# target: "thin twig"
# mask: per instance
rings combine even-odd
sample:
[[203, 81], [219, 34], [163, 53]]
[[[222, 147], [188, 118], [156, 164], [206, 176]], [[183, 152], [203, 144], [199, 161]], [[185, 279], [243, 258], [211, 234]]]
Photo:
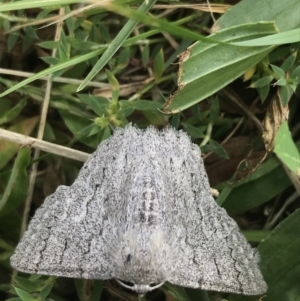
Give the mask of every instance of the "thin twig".
[[[221, 145], [223, 145], [231, 139], [231, 138], [236, 132], [240, 126], [243, 122], [245, 118], [243, 117], [242, 117], [234, 128], [230, 133], [221, 143]], [[212, 152], [210, 152], [206, 154], [202, 157], [204, 161], [204, 159], [205, 159], [214, 153], [214, 152], [210, 151]]]
[[90, 154], [76, 150], [63, 146], [56, 144], [44, 141], [45, 140], [38, 139], [24, 135], [9, 131], [8, 130], [0, 129], [0, 139], [2, 139], [23, 145], [29, 145], [33, 148], [49, 153], [76, 160], [76, 161], [85, 162], [89, 158]]
[[209, 0], [206, 0], [210, 14], [212, 19], [215, 24], [216, 20], [213, 14], [212, 8], [210, 3]]
[[299, 196], [297, 192], [294, 192], [286, 201], [278, 212], [270, 222], [264, 229], [272, 229], [276, 223], [277, 223], [280, 218], [285, 211], [288, 206], [298, 198], [299, 198]]
[[240, 101], [236, 95], [234, 95], [225, 89], [223, 89], [223, 92], [228, 99], [230, 100], [240, 108], [254, 123], [256, 126], [260, 131], [261, 132], [263, 132], [263, 128], [261, 123], [259, 119], [257, 119], [255, 115]]

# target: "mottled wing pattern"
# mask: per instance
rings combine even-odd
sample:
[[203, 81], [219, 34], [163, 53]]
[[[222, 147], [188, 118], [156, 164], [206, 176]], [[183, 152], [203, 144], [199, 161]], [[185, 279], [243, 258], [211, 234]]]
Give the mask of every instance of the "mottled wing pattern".
[[[168, 175], [172, 174], [171, 181], [166, 180], [166, 186], [169, 186], [169, 193], [166, 203], [171, 205], [167, 210], [172, 214], [169, 216], [170, 234], [175, 225], [179, 229], [174, 251], [177, 255], [178, 260], [174, 263], [176, 267], [173, 274], [167, 281], [177, 285], [210, 290], [248, 294], [261, 294], [265, 292], [267, 287], [258, 266], [259, 258], [256, 250], [252, 248], [241, 233], [235, 221], [229, 217], [225, 209], [219, 207], [212, 197], [208, 180], [199, 149], [196, 145], [191, 143], [189, 139], [184, 133], [180, 133], [176, 140], [172, 153], [166, 162], [170, 162]], [[173, 133], [169, 132], [169, 141], [175, 141], [172, 137]]]
[[[116, 226], [112, 221], [112, 214], [122, 215], [123, 204], [119, 202], [122, 199], [118, 191], [114, 191], [113, 174], [116, 168], [113, 162], [120, 150], [124, 150], [122, 144], [125, 141], [113, 139], [113, 144], [109, 140], [102, 143], [83, 166], [76, 180], [71, 187], [61, 186], [51, 195], [47, 197], [43, 204], [36, 212], [14, 254], [11, 258], [11, 265], [18, 270], [29, 273], [73, 277], [106, 279], [114, 277], [114, 267], [106, 244], [112, 239]], [[122, 177], [126, 183], [126, 178]]]
[[55, 193], [48, 197], [32, 219], [28, 229], [11, 259], [12, 266], [23, 272], [73, 277], [104, 279], [113, 278], [134, 282], [137, 289], [144, 288], [151, 289], [150, 284], [168, 281], [176, 285], [212, 290], [249, 294], [258, 294], [266, 292], [266, 285], [258, 267], [258, 256], [240, 232], [236, 224], [227, 214], [225, 210], [219, 207], [211, 196], [209, 184], [198, 145], [192, 144], [187, 134], [171, 129], [160, 131], [150, 128], [144, 131], [128, 125], [125, 129], [118, 129], [111, 138], [103, 142], [84, 165], [73, 185], [69, 187], [60, 186]]

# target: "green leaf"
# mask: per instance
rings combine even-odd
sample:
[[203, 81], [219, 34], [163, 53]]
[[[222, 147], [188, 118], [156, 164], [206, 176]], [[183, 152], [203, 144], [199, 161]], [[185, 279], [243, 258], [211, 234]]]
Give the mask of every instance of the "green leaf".
[[276, 45], [288, 44], [292, 43], [296, 43], [300, 41], [300, 29], [295, 29], [289, 31], [275, 34], [268, 36], [250, 40], [240, 42], [232, 43], [232, 45], [242, 46], [253, 47], [267, 46]]
[[11, 121], [15, 119], [26, 105], [27, 103], [26, 99], [23, 99], [15, 106], [3, 115], [0, 113], [3, 116], [0, 116], [0, 125]]
[[287, 122], [283, 122], [278, 131], [275, 138], [274, 147], [274, 151], [280, 160], [295, 174], [299, 176], [300, 176], [300, 154], [292, 138], [291, 131], [290, 133], [289, 128]]
[[115, 1], [116, 2], [110, 2], [104, 7], [107, 9], [133, 20], [136, 20], [144, 24], [158, 28], [162, 32], [167, 32], [172, 35], [182, 38], [186, 39], [203, 41], [203, 42], [215, 44], [215, 43], [220, 44], [218, 40], [209, 39], [208, 41], [207, 37], [201, 35], [191, 30], [185, 28], [176, 24], [165, 21], [158, 17], [150, 16], [152, 15], [147, 15], [139, 10], [133, 10]]
[[149, 60], [149, 46], [150, 45], [146, 44], [143, 49], [141, 54], [142, 58], [142, 63], [144, 67], [145, 68], [146, 68]]
[[232, 7], [223, 15], [217, 20], [212, 29], [213, 32], [222, 29], [230, 27], [247, 23], [252, 23], [262, 21], [275, 21], [276, 26], [280, 32], [286, 31], [300, 27], [299, 8], [299, 0], [263, 0], [265, 1], [257, 0], [244, 0], [239, 2]]
[[287, 106], [288, 103], [293, 94], [293, 88], [289, 85], [285, 86], [281, 86], [279, 89], [279, 93], [280, 99], [283, 105], [283, 106]]
[[16, 160], [8, 183], [5, 189], [4, 193], [0, 202], [0, 215], [6, 214], [21, 204], [25, 200], [27, 193], [28, 184], [27, 173], [27, 168], [30, 162], [31, 158], [31, 152], [30, 147], [22, 147], [19, 152]]
[[[294, 301], [299, 299], [300, 293], [299, 279], [300, 267], [300, 258], [299, 254], [300, 244], [299, 232], [300, 226], [300, 210], [296, 210], [275, 228], [267, 238], [261, 242], [258, 248], [261, 260], [260, 265], [262, 273], [268, 285], [268, 290], [266, 295], [263, 300], [266, 301], [282, 300], [287, 301]], [[244, 301], [257, 300], [257, 297], [251, 297], [231, 295], [229, 300], [236, 301]]]
[[99, 116], [100, 116], [104, 115], [109, 104], [109, 102], [106, 98], [100, 97], [96, 97], [92, 95], [88, 94], [78, 94], [79, 99], [84, 103], [91, 109]]
[[[272, 47], [261, 47], [251, 48], [239, 47], [230, 45], [201, 43], [197, 42], [188, 48], [188, 50], [181, 55], [178, 83], [179, 88], [166, 102], [164, 108], [166, 113], [176, 113], [184, 110], [210, 96], [237, 78], [265, 57], [272, 49]], [[268, 23], [262, 23], [242, 25], [223, 30], [211, 36], [213, 38], [223, 42], [231, 42], [253, 37], [270, 34], [276, 32], [273, 22]]]
[[293, 53], [286, 59], [285, 60], [280, 67], [280, 68], [286, 72], [291, 69], [294, 64], [295, 61], [297, 57], [297, 51], [296, 51]]
[[40, 281], [32, 281], [26, 278], [18, 276], [17, 276], [13, 278], [14, 283], [20, 288], [26, 290], [26, 291], [31, 293], [32, 292], [39, 292], [42, 288], [42, 282]]
[[300, 79], [300, 66], [296, 67], [291, 73], [291, 78], [297, 79], [299, 83]]
[[45, 300], [46, 298], [50, 293], [52, 289], [55, 282], [53, 281], [55, 280], [52, 281], [44, 286], [40, 292], [39, 296], [40, 300]]
[[62, 62], [61, 61], [59, 58], [51, 57], [42, 57], [41, 59], [46, 63], [50, 65], [57, 65]]
[[[92, 136], [83, 138], [81, 135], [80, 131], [85, 128], [89, 126], [91, 126], [91, 121], [85, 118], [73, 115], [68, 112], [63, 110], [58, 110], [61, 115], [66, 125], [70, 131], [74, 134], [75, 138], [92, 147], [95, 149], [101, 141], [101, 132], [96, 136]], [[91, 131], [92, 127], [88, 130]]]
[[[21, 10], [31, 8], [38, 8], [56, 6], [61, 6], [62, 2], [61, 0], [49, 0], [45, 1], [35, 0], [22, 0], [12, 3], [10, 3], [0, 4], [0, 12], [10, 11], [15, 10]], [[84, 0], [83, 1], [73, 0], [64, 0], [63, 3], [64, 5], [69, 4], [84, 2]]]
[[[56, 72], [69, 67], [76, 65], [94, 58], [104, 53], [107, 48], [103, 47], [102, 49], [96, 50], [83, 55], [76, 56], [65, 61], [61, 62], [56, 58], [48, 57], [50, 66], [51, 64], [55, 65], [41, 71], [30, 77], [22, 81], [0, 94], [0, 98], [34, 81], [35, 80]], [[123, 46], [129, 46], [134, 44], [141, 40], [154, 35], [161, 32], [156, 29], [155, 30], [151, 30], [144, 33], [128, 39], [123, 43]], [[179, 24], [183, 21], [179, 20], [180, 21], [174, 22], [174, 25]], [[0, 7], [1, 9], [1, 4]]]
[[188, 123], [182, 122], [181, 124], [184, 128], [185, 130], [188, 134], [190, 136], [193, 138], [203, 138], [205, 135], [206, 126], [204, 126], [196, 127]]
[[257, 88], [258, 92], [260, 96], [261, 101], [264, 102], [266, 99], [269, 93], [270, 87], [269, 85], [265, 86], [264, 86], [260, 88]]
[[[99, 72], [108, 62], [121, 46], [133, 30], [138, 23], [138, 21], [130, 19], [121, 30], [110, 44], [101, 57], [87, 76], [80, 85], [77, 90], [77, 92], [80, 91], [86, 87], [86, 86]], [[138, 11], [145, 13], [153, 6], [156, 1], [157, 0], [145, 0], [141, 6], [139, 7]], [[122, 8], [125, 9], [125, 7]]]
[[254, 242], [258, 243], [264, 240], [271, 232], [270, 230], [245, 230], [241, 232], [243, 233], [243, 234], [249, 242]]
[[38, 39], [36, 32], [33, 28], [34, 27], [27, 26], [29, 27], [24, 27], [25, 35], [23, 40], [22, 51], [25, 52], [33, 43], [35, 39]]
[[266, 76], [254, 82], [249, 86], [252, 88], [259, 88], [269, 85], [273, 79], [273, 76], [269, 75], [271, 76]]
[[60, 43], [61, 42], [51, 41], [44, 41], [46, 42], [41, 42], [37, 44], [39, 46], [46, 49], [57, 49], [59, 47]]
[[164, 54], [162, 49], [161, 48], [155, 57], [154, 60], [154, 64], [153, 68], [154, 70], [154, 74], [155, 80], [159, 80], [162, 76], [164, 69]]
[[275, 81], [274, 85], [281, 86], [286, 86], [287, 84], [287, 80], [284, 78], [279, 79], [276, 83]]
[[114, 101], [118, 101], [119, 95], [119, 83], [115, 76], [108, 70], [106, 70], [106, 73], [109, 83], [111, 87], [112, 95], [112, 100]]
[[285, 74], [284, 70], [283, 70], [280, 68], [276, 66], [271, 64], [272, 65], [270, 65], [275, 74], [280, 78], [285, 78]]
[[286, 188], [291, 185], [290, 180], [276, 157], [272, 157], [272, 158], [261, 164], [252, 174], [233, 185], [231, 191], [223, 202], [222, 206], [226, 208], [230, 213], [234, 214], [241, 213], [258, 206], [268, 201]]
[[8, 35], [7, 44], [7, 49], [9, 53], [15, 45], [18, 40], [20, 35], [19, 32], [19, 31], [15, 31], [17, 32], [13, 32]]
[[19, 288], [15, 288], [15, 290], [18, 296], [24, 301], [36, 301], [36, 299], [32, 297], [32, 295], [25, 291]]

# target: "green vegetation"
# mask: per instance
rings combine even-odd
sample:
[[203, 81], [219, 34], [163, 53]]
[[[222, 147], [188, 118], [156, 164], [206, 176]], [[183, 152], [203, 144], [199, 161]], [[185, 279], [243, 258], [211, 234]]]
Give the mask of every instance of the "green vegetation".
[[[30, 218], [46, 196], [50, 194], [61, 184], [70, 185], [76, 177], [86, 155], [92, 152], [100, 142], [108, 138], [116, 127], [122, 127], [131, 122], [142, 129], [152, 124], [159, 129], [169, 125], [186, 131], [202, 151], [211, 186], [220, 192], [216, 201], [234, 217], [248, 240], [257, 247], [261, 257], [261, 269], [269, 288], [264, 301], [294, 301], [300, 298], [299, 276], [300, 262], [299, 216], [300, 170], [299, 138], [300, 90], [300, 37], [299, 0], [255, 0], [227, 1], [236, 4], [230, 8], [222, 0], [200, 4], [196, 1], [120, 0], [116, 1], [36, 0], [2, 0], [0, 4], [0, 253], [0, 300], [21, 301], [34, 301], [52, 300], [58, 301], [137, 300], [137, 296], [123, 289], [113, 280], [105, 282], [67, 279], [17, 273], [10, 268], [9, 259]], [[182, 288], [166, 283], [161, 290], [145, 295], [144, 300], [222, 301], [259, 300], [259, 296], [249, 297]], [[38, 138], [35, 143], [17, 137], [15, 133]], [[66, 146], [66, 154], [56, 149], [56, 145]], [[79, 149], [82, 153], [67, 153]]]

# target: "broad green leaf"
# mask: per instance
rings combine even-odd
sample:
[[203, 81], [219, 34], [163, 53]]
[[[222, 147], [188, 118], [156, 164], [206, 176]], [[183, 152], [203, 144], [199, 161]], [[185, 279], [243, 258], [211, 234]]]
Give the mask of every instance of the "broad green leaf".
[[287, 122], [283, 122], [278, 131], [275, 138], [274, 149], [274, 151], [280, 160], [295, 174], [299, 176], [300, 176], [300, 154], [292, 138]]
[[[130, 18], [115, 38], [109, 45], [101, 57], [87, 76], [83, 81], [79, 87], [78, 86], [77, 92], [82, 90], [99, 72], [108, 62], [117, 51], [122, 45], [139, 22]], [[139, 7], [138, 11], [144, 14], [155, 4], [156, 0], [144, 0], [141, 6]], [[122, 8], [125, 10], [125, 7]]]
[[[213, 44], [198, 42], [188, 48], [188, 50], [181, 55], [178, 84], [179, 88], [166, 102], [164, 108], [167, 113], [175, 113], [184, 110], [210, 96], [237, 78], [265, 57], [273, 48], [269, 46], [251, 48], [245, 47], [239, 47], [226, 44]], [[273, 22], [261, 22], [259, 23], [242, 25], [226, 29], [209, 36], [223, 42], [231, 42], [268, 35], [276, 32]]]
[[290, 180], [276, 157], [272, 157], [272, 158], [263, 163], [249, 176], [233, 185], [231, 190], [226, 198], [223, 202], [222, 206], [225, 207], [227, 211], [233, 214], [244, 212], [252, 208], [254, 208], [268, 201], [286, 188], [291, 185]]
[[275, 34], [268, 36], [255, 39], [251, 40], [248, 40], [240, 42], [232, 43], [232, 45], [242, 46], [257, 47], [261, 46], [278, 45], [286, 44], [295, 43], [300, 41], [300, 29], [296, 29], [284, 32]]
[[300, 21], [299, 14], [300, 4], [299, 0], [263, 0], [265, 1], [257, 0], [244, 0], [235, 5], [222, 16], [217, 20], [212, 29], [213, 32], [226, 28], [247, 23], [252, 23], [262, 21], [275, 21], [276, 27], [281, 32], [291, 30], [300, 27]]
[[[260, 265], [263, 276], [268, 285], [268, 290], [266, 296], [262, 299], [265, 301], [295, 301], [299, 299], [300, 293], [299, 279], [300, 271], [300, 258], [299, 254], [300, 246], [300, 239], [299, 235], [300, 223], [300, 210], [298, 209], [278, 225], [265, 240], [262, 241], [258, 247], [261, 260]], [[257, 297], [251, 297], [231, 295], [229, 300], [234, 301], [251, 301], [257, 300]]]
[[0, 215], [6, 214], [21, 204], [25, 200], [27, 193], [28, 184], [27, 173], [27, 168], [30, 162], [31, 158], [31, 152], [29, 147], [22, 147], [19, 152], [13, 168], [11, 174], [10, 178], [1, 200], [0, 201]]

